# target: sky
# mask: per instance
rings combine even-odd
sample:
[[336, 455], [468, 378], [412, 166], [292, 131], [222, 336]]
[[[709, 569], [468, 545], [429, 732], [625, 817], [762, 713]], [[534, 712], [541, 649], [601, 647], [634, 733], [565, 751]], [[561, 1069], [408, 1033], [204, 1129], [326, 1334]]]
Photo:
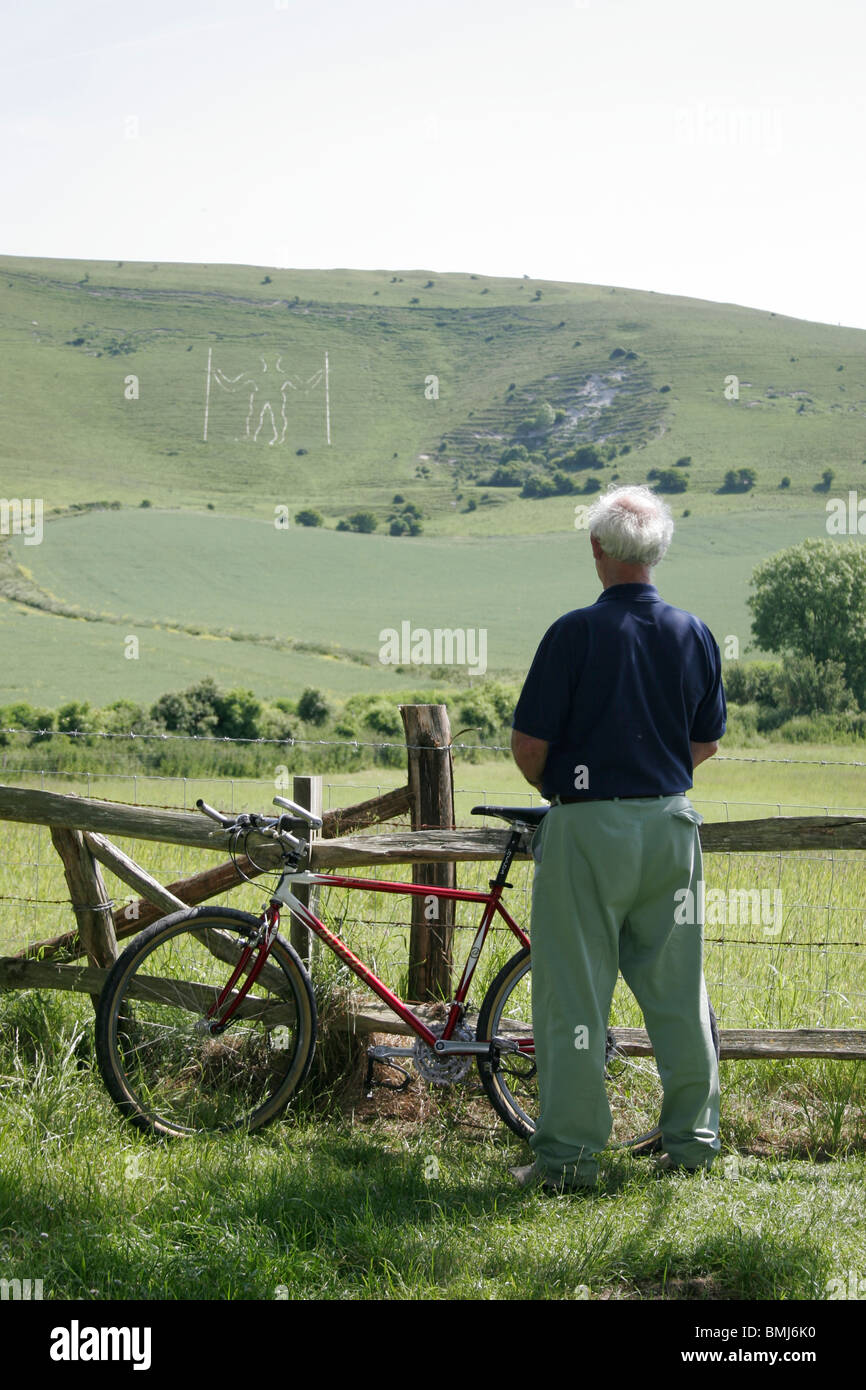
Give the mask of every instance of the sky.
[[852, 0], [516, 0], [147, 0], [143, 3], [2, 0], [4, 38], [0, 82], [3, 175], [0, 254], [103, 260], [255, 264], [268, 267], [422, 269], [615, 285], [745, 305], [816, 321], [866, 328], [864, 198], [866, 3]]

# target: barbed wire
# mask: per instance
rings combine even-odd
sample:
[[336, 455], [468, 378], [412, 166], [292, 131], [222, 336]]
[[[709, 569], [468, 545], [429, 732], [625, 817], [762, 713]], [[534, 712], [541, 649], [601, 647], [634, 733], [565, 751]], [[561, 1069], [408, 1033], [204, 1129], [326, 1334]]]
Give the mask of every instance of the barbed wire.
[[[115, 739], [164, 742], [189, 741], [202, 743], [251, 745], [285, 747], [335, 747], [389, 749], [395, 748], [408, 751], [491, 751], [499, 753], [511, 753], [510, 746], [458, 742], [454, 740], [445, 746], [413, 745], [400, 741], [345, 739], [310, 739], [291, 737], [283, 739], [259, 737], [238, 737], [172, 733], [139, 733], [132, 731], [29, 729], [9, 726], [0, 728], [0, 734], [20, 734], [35, 737], [49, 738], [53, 737]], [[771, 763], [785, 765], [824, 766], [866, 768], [866, 760], [800, 759], [716, 754], [713, 761], [733, 761], [749, 763]]]

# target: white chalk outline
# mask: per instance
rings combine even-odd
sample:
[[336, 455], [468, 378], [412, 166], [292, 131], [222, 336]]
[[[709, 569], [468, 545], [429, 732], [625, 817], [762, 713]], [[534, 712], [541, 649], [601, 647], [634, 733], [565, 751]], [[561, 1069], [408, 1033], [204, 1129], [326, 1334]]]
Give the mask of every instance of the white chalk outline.
[[[279, 412], [283, 430], [278, 430], [274, 408], [269, 400], [263, 402], [255, 429], [251, 435], [251, 430], [259, 385], [248, 373], [242, 372], [231, 378], [218, 367], [214, 368], [212, 362], [212, 348], [208, 349], [203, 440], [207, 442], [208, 432], [210, 389], [212, 378], [223, 390], [232, 393], [239, 382], [250, 385], [249, 403], [245, 425], [245, 437], [256, 443], [265, 422], [266, 413], [270, 418], [273, 436], [268, 442], [270, 446], [285, 442], [288, 429], [287, 400], [287, 389], [302, 390], [306, 395], [324, 381], [326, 443], [331, 445], [329, 378], [329, 354], [325, 351], [323, 368], [318, 370], [304, 382], [299, 377], [297, 381], [287, 376], [280, 385], [281, 404]], [[277, 374], [282, 373], [282, 353], [274, 361]], [[269, 371], [266, 359], [260, 356], [263, 375]]]

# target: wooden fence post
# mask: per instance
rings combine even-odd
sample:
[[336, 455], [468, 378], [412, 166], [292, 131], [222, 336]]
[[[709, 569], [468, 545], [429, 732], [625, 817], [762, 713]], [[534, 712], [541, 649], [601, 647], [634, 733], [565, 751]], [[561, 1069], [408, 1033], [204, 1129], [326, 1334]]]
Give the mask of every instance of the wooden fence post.
[[[296, 776], [293, 779], [291, 799], [318, 817], [322, 817], [322, 776]], [[311, 957], [311, 934], [308, 928], [295, 914], [291, 914], [290, 942], [306, 965], [309, 965]], [[318, 890], [311, 886], [299, 885], [292, 890], [297, 899], [315, 912]], [[318, 831], [310, 830], [309, 835], [311, 840], [318, 835]]]
[[[412, 830], [454, 828], [453, 770], [450, 723], [445, 705], [400, 706], [407, 741], [411, 821]], [[413, 896], [410, 938], [408, 991], [410, 1000], [450, 998], [454, 915], [454, 901], [436, 898], [433, 894], [429, 897]], [[452, 862], [413, 865], [413, 883], [443, 887], [456, 887], [456, 868]]]
[[[81, 942], [92, 965], [110, 968], [117, 957], [118, 951], [111, 906], [100, 870], [85, 842], [81, 830], [50, 826], [52, 842], [62, 861]], [[95, 1008], [99, 996], [91, 995]]]

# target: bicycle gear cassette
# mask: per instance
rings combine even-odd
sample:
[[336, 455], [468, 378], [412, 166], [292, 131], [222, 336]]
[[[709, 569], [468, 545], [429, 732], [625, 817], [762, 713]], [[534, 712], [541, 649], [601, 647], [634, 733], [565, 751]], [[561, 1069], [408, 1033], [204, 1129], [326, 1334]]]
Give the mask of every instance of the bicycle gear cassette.
[[[448, 1085], [461, 1081], [470, 1069], [473, 1061], [473, 1055], [447, 1054], [443, 1055], [437, 1054], [430, 1045], [417, 1037], [413, 1050], [413, 1060], [416, 1068], [426, 1082], [437, 1085]], [[465, 1026], [458, 1024], [454, 1028], [450, 1041], [474, 1042], [475, 1038], [473, 1032]], [[431, 1032], [437, 1037], [441, 1037], [445, 1024], [431, 1025]]]

